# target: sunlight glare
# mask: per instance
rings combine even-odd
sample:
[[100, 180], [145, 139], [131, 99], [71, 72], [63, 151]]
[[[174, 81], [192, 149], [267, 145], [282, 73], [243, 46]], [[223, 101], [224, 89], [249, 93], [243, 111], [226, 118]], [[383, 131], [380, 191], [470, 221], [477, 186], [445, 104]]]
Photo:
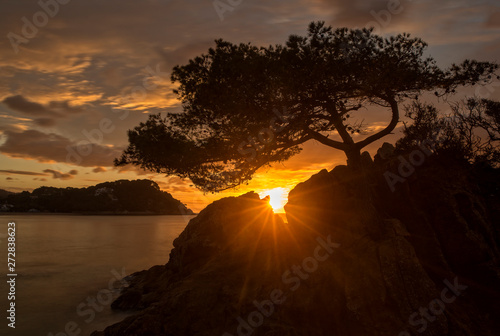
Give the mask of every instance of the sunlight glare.
[[275, 213], [278, 212], [284, 212], [283, 206], [287, 203], [288, 194], [288, 190], [284, 188], [279, 187], [272, 189], [263, 191], [258, 195], [262, 198], [270, 195], [270, 199], [269, 203]]

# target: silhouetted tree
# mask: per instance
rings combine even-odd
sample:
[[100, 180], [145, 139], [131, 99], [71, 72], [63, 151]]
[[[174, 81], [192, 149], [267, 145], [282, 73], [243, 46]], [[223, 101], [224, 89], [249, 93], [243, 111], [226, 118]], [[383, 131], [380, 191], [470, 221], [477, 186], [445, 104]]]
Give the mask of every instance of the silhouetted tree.
[[[184, 113], [172, 113], [163, 118], [159, 115], [152, 115], [148, 120], [128, 132], [129, 145], [119, 160], [115, 160], [115, 165], [134, 164], [148, 170], [190, 178], [195, 185], [206, 191], [218, 191], [236, 186], [251, 179], [256, 170], [267, 164], [283, 161], [300, 152], [300, 145], [313, 139], [325, 145], [344, 151], [350, 166], [359, 167], [361, 148], [393, 132], [399, 120], [399, 104], [405, 97], [418, 95], [423, 91], [434, 90], [437, 96], [452, 93], [457, 86], [473, 84], [488, 80], [497, 68], [496, 64], [466, 60], [445, 70], [440, 69], [433, 59], [423, 57], [426, 44], [422, 40], [405, 34], [384, 38], [373, 34], [373, 29], [351, 30], [344, 28], [335, 30], [320, 23], [311, 23], [307, 37], [291, 35], [286, 44], [259, 48], [250, 44], [234, 44], [221, 40], [205, 54], [190, 60], [188, 64], [173, 68], [172, 81], [181, 83], [176, 91], [182, 102]], [[384, 129], [357, 142], [351, 136], [356, 132], [361, 132], [363, 125], [350, 118], [357, 110], [376, 105], [385, 107], [391, 112], [391, 119]]]
[[417, 101], [406, 107], [406, 114], [413, 122], [409, 125], [405, 125], [403, 132], [405, 136], [396, 143], [397, 150], [401, 152], [408, 152], [421, 145], [429, 144], [438, 156], [473, 163], [485, 164], [492, 167], [500, 167], [500, 102], [484, 99], [471, 98], [452, 105], [452, 114], [443, 116], [432, 104], [427, 104]]

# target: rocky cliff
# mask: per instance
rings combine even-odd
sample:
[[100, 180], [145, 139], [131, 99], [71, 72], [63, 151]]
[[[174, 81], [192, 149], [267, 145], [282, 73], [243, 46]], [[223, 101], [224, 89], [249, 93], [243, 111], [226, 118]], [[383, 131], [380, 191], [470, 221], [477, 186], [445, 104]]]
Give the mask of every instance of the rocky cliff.
[[168, 263], [134, 275], [130, 287], [112, 304], [115, 309], [136, 309], [137, 313], [121, 322], [93, 335], [264, 335], [268, 336], [329, 335], [349, 336], [360, 335], [499, 335], [500, 297], [499, 247], [500, 239], [500, 173], [495, 170], [442, 161], [430, 155], [423, 163], [381, 151], [374, 163], [367, 159], [365, 170], [355, 172], [342, 165], [330, 171], [323, 170], [291, 191], [286, 208], [288, 223], [284, 223], [274, 215], [266, 202], [253, 193], [214, 202], [193, 219], [175, 242]]

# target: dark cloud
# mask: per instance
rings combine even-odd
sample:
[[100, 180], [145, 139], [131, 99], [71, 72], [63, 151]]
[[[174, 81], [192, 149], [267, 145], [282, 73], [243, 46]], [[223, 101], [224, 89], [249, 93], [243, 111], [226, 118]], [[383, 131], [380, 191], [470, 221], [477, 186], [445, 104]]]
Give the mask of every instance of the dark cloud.
[[38, 176], [46, 176], [47, 174], [40, 173], [28, 171], [9, 170], [0, 170], [0, 173], [7, 174], [27, 175]]
[[49, 169], [45, 169], [43, 172], [47, 173], [52, 174], [53, 179], [55, 179], [68, 180], [73, 178], [73, 174], [67, 173], [63, 173], [55, 170]]
[[15, 180], [11, 177], [6, 177], [6, 180]]
[[68, 173], [68, 174], [73, 175], [77, 175], [78, 173], [78, 171], [76, 170], [70, 170]]
[[121, 150], [111, 147], [102, 146], [97, 144], [91, 144], [86, 141], [74, 142], [65, 137], [57, 134], [51, 133], [46, 134], [35, 130], [27, 130], [20, 132], [5, 129], [4, 134], [6, 141], [0, 147], [0, 152], [8, 156], [16, 158], [34, 159], [40, 162], [53, 162], [53, 161], [87, 167], [106, 166], [113, 166], [113, 160], [121, 154]]
[[27, 100], [21, 95], [17, 95], [15, 96], [11, 96], [4, 99], [3, 102], [6, 105], [11, 109], [15, 111], [22, 112], [28, 114], [32, 114], [37, 115], [44, 114], [42, 115], [53, 113], [48, 110], [41, 104]]
[[37, 116], [41, 117], [34, 120], [35, 124], [43, 127], [54, 126], [57, 118], [63, 118], [69, 115], [83, 112], [82, 107], [74, 107], [70, 105], [68, 101], [52, 101], [45, 105], [32, 101], [21, 95], [17, 95], [4, 98], [3, 103], [12, 110], [31, 116]]
[[36, 125], [44, 127], [51, 127], [57, 124], [57, 122], [55, 119], [51, 118], [36, 118], [38, 119], [34, 119], [33, 121]]

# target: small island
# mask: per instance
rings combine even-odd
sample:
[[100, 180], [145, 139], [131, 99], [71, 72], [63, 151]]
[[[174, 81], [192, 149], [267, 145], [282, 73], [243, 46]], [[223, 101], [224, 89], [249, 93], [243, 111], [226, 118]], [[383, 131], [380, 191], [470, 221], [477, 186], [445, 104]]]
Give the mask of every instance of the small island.
[[126, 215], [191, 215], [193, 212], [167, 192], [161, 190], [156, 182], [145, 179], [141, 180], [119, 180], [112, 182], [106, 182], [84, 188], [69, 188], [41, 187], [30, 192], [26, 191], [19, 193], [0, 193], [0, 212], [62, 213]]

